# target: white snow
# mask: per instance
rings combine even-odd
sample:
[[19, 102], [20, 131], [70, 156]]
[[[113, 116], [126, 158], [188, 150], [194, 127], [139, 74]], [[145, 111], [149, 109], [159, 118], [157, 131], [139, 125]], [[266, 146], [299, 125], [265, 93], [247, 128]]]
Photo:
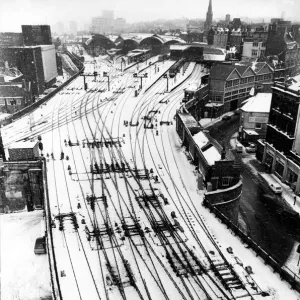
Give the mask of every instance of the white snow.
[[[173, 271], [166, 257], [166, 252], [158, 236], [153, 230], [144, 203], [140, 201], [140, 206], [137, 197], [143, 190], [149, 192], [153, 188], [157, 194], [163, 194], [170, 204], [166, 204], [159, 196], [162, 210], [172, 224], [171, 212], [175, 211], [177, 220], [184, 232], [176, 231], [188, 248], [193, 250], [199, 260], [226, 294], [231, 297], [211, 271], [207, 256], [200, 247], [199, 239], [207, 251], [215, 251], [207, 255], [216, 262], [221, 262], [221, 257], [217, 252], [213, 240], [242, 279], [248, 290], [255, 294], [251, 286], [253, 279], [262, 290], [270, 292], [271, 296], [263, 299], [283, 299], [296, 300], [300, 295], [294, 291], [258, 257], [250, 250], [208, 211], [202, 205], [205, 190], [197, 190], [197, 179], [194, 166], [188, 162], [186, 153], [176, 132], [174, 116], [183, 98], [183, 90], [202, 76], [201, 66], [190, 64], [185, 74], [172, 83], [173, 91], [166, 93], [166, 79], [160, 79], [150, 88], [146, 90], [167, 68], [170, 62], [156, 63], [161, 71], [154, 74], [154, 65], [148, 69], [148, 79], [138, 97], [134, 96], [135, 79], [132, 75], [132, 71], [120, 72], [104, 60], [99, 59], [96, 66], [109, 72], [111, 83], [111, 93], [99, 92], [107, 89], [107, 81], [98, 75], [96, 83], [93, 77], [86, 78], [89, 90], [75, 89], [83, 86], [83, 78], [77, 78], [42, 107], [20, 120], [3, 128], [3, 139], [6, 148], [18, 139], [43, 137], [44, 155], [53, 153], [55, 159], [47, 158], [47, 177], [52, 218], [56, 226], [53, 230], [55, 250], [59, 274], [66, 274], [58, 278], [64, 299], [108, 299], [123, 299], [121, 292], [115, 284], [111, 285], [113, 279], [109, 269], [110, 264], [114, 273], [120, 276], [126, 298], [131, 300], [140, 299], [138, 292], [128, 281], [128, 276], [123, 259], [127, 260], [134, 275], [136, 286], [144, 299], [148, 299], [147, 292], [155, 299], [169, 298], [173, 300], [190, 299], [205, 299], [205, 295], [196, 280], [203, 284], [214, 300], [222, 297], [216, 286], [210, 287], [206, 275], [179, 277]], [[126, 161], [132, 169], [153, 169], [153, 175], [158, 176], [158, 182], [151, 177], [150, 181], [141, 179], [139, 185], [130, 173], [110, 172], [103, 175], [90, 173], [91, 166], [106, 162], [110, 165]], [[121, 227], [122, 222], [133, 225], [132, 216], [134, 212], [145, 234], [147, 249], [139, 235], [123, 240], [124, 232]], [[94, 224], [102, 231], [106, 225], [114, 229], [113, 241], [105, 233], [101, 237], [104, 247], [100, 248], [95, 239], [87, 240], [85, 225], [92, 234]], [[111, 138], [122, 138], [121, 146], [87, 147], [87, 141], [103, 141]], [[63, 218], [64, 230], [60, 232], [57, 215], [71, 212], [75, 214], [79, 227], [77, 232], [70, 218]], [[220, 158], [213, 147], [204, 152], [210, 162]], [[236, 258], [240, 259], [245, 266], [251, 265], [254, 271], [253, 277], [249, 277], [242, 266], [236, 263]], [[97, 198], [94, 214], [86, 197], [93, 193]], [[143, 128], [146, 124], [145, 115], [152, 121], [153, 129]], [[152, 212], [155, 220], [160, 220], [161, 216], [153, 208]], [[69, 147], [64, 141], [70, 140], [80, 146]], [[94, 66], [86, 63], [86, 72], [93, 72]], [[106, 194], [108, 206], [106, 208], [101, 198], [102, 194]], [[234, 297], [240, 297], [244, 291], [233, 290]], [[62, 150], [69, 159], [59, 160]], [[234, 249], [233, 256], [225, 250], [230, 246]], [[124, 121], [132, 122], [133, 126], [125, 126]], [[172, 122], [172, 125], [160, 124], [161, 121]], [[252, 299], [262, 299], [260, 295], [254, 295]], [[203, 223], [208, 228], [210, 235], [204, 230]], [[180, 251], [177, 245], [172, 241], [175, 250]], [[148, 66], [144, 62], [140, 68]], [[69, 165], [71, 169], [71, 176], [68, 170]], [[145, 227], [151, 230], [148, 234]], [[116, 227], [120, 227], [120, 234]]]
[[272, 93], [257, 93], [256, 95], [247, 99], [247, 103], [240, 108], [242, 111], [247, 112], [252, 112], [269, 113], [270, 111], [271, 102], [272, 98]]

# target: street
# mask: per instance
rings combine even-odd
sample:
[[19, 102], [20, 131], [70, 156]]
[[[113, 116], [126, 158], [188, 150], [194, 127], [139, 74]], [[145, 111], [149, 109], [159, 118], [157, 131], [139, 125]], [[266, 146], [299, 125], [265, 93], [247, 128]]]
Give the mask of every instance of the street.
[[[291, 252], [295, 243], [300, 241], [300, 234], [294, 230], [284, 222], [281, 221], [275, 211], [274, 211], [265, 205], [262, 200], [262, 196], [265, 192], [261, 188], [260, 184], [255, 175], [251, 173], [251, 169], [241, 159], [242, 167], [243, 187], [241, 200], [240, 201], [240, 214], [239, 225], [242, 230], [246, 232], [264, 249], [270, 253], [283, 264], [285, 263]], [[233, 115], [231, 120], [221, 121], [208, 128], [210, 135], [214, 138], [221, 144], [225, 144], [228, 157], [239, 158], [239, 154], [233, 149], [231, 151], [230, 139], [234, 133], [238, 132], [239, 119], [239, 115]], [[254, 154], [241, 154], [252, 157], [248, 163], [258, 165]], [[264, 172], [263, 166], [257, 166]]]

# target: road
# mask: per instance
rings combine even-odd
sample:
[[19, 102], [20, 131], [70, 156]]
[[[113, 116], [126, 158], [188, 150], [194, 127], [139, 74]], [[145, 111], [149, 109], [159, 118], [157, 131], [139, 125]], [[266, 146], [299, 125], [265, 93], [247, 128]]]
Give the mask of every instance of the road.
[[[240, 227], [251, 236], [253, 240], [257, 242], [262, 248], [271, 253], [283, 264], [285, 263], [290, 254], [295, 242], [299, 242], [300, 238], [299, 231], [298, 233], [291, 229], [285, 222], [281, 222], [277, 214], [262, 203], [262, 196], [263, 192], [261, 186], [255, 177], [251, 172], [251, 170], [241, 159], [242, 167], [243, 187], [239, 210], [240, 214], [239, 223]], [[209, 128], [210, 135], [222, 144], [226, 144], [227, 156], [238, 158], [239, 155], [235, 151], [231, 149], [230, 140], [233, 134], [238, 131], [239, 121], [239, 115], [233, 115], [231, 119], [226, 121], [220, 120], [220, 122]], [[253, 163], [255, 160], [255, 154], [241, 154], [253, 157]]]
[[[93, 299], [233, 299], [241, 298], [246, 300], [276, 297], [296, 300], [298, 295], [285, 284], [211, 214], [202, 205], [204, 191], [197, 190], [197, 179], [194, 166], [188, 162], [186, 153], [176, 132], [174, 117], [183, 97], [183, 89], [196, 82], [204, 75], [201, 71], [202, 66], [190, 63], [185, 73], [169, 83], [172, 92], [166, 93], [166, 80], [160, 77], [175, 62], [169, 61], [158, 63], [159, 72], [155, 72], [154, 65], [147, 69], [149, 76], [143, 82], [143, 88], [136, 98], [134, 92], [140, 80], [133, 77], [134, 70], [119, 72], [120, 64], [113, 65], [105, 60], [98, 59], [95, 68], [108, 73], [111, 81], [111, 90], [107, 92], [107, 79], [100, 77], [96, 81], [91, 77], [87, 78], [88, 90], [82, 90], [83, 78], [77, 78], [44, 106], [29, 115], [3, 129], [3, 139], [6, 147], [16, 140], [35, 139], [41, 134], [47, 161], [48, 186], [52, 220], [57, 226], [53, 231], [55, 251], [61, 291], [64, 299], [80, 300]], [[87, 57], [85, 73], [93, 73], [94, 67]], [[256, 272], [250, 276], [244, 268], [251, 263]], [[225, 250], [230, 246], [234, 248], [234, 253]], [[146, 63], [140, 63], [140, 69], [146, 68]], [[171, 126], [159, 122], [171, 122]], [[263, 298], [263, 292], [271, 296]], [[35, 119], [33, 128], [30, 119]]]

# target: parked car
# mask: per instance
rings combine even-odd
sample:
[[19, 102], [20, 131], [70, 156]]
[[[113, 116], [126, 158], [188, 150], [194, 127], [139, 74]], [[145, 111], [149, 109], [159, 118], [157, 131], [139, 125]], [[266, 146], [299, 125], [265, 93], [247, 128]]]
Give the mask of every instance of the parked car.
[[37, 254], [46, 254], [46, 242], [45, 237], [39, 237], [38, 239], [37, 237], [34, 248], [34, 253]]
[[275, 183], [269, 183], [269, 186], [274, 193], [277, 194], [281, 194], [283, 190], [282, 189], [282, 188], [279, 184]]
[[230, 115], [226, 115], [222, 117], [222, 120], [227, 121], [225, 120], [230, 120], [231, 118], [231, 116]]
[[236, 152], [241, 153], [243, 152], [243, 145], [239, 143], [237, 143], [236, 146], [235, 150], [236, 148]]
[[247, 147], [245, 148], [246, 150], [246, 152], [251, 153], [255, 153], [256, 151], [256, 145], [252, 143]]

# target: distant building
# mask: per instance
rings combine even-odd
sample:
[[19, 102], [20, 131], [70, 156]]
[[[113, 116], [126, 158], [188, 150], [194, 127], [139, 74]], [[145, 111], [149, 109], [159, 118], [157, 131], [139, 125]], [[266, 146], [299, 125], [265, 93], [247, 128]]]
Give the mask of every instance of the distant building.
[[23, 44], [23, 37], [22, 33], [6, 32], [1, 32], [0, 35], [0, 47], [3, 46], [22, 46]]
[[213, 18], [212, 5], [212, 0], [209, 0], [209, 4], [208, 9], [206, 16], [206, 20], [204, 24], [204, 29], [205, 31], [209, 31], [211, 29], [212, 25]]
[[77, 35], [77, 22], [73, 21], [70, 21], [69, 26], [69, 30], [70, 34], [75, 35]]
[[113, 32], [114, 26], [114, 12], [109, 10], [104, 10], [103, 9], [102, 14], [100, 17], [96, 17], [92, 19], [92, 23], [91, 30], [93, 33], [100, 34], [109, 34]]
[[[266, 47], [266, 56], [277, 56], [279, 64], [276, 71], [275, 77], [282, 80], [288, 75], [291, 76], [295, 75], [299, 66], [300, 53], [299, 46], [295, 40], [292, 32], [290, 31], [292, 27], [290, 21], [278, 21], [274, 21], [269, 27], [267, 42]], [[278, 71], [281, 75], [276, 75]]]
[[114, 22], [114, 32], [119, 33], [123, 33], [125, 31], [126, 27], [126, 20], [123, 18], [116, 18]]
[[211, 102], [209, 107], [207, 107], [208, 113], [212, 108], [217, 110], [217, 115], [225, 112], [232, 111], [240, 107], [241, 103], [248, 98], [251, 90], [257, 86], [271, 85], [273, 82], [273, 69], [266, 63], [262, 62], [248, 63], [241, 62], [234, 64], [220, 63], [213, 66], [211, 69], [209, 77], [209, 85]]
[[22, 25], [22, 29], [24, 44], [26, 46], [47, 45], [52, 45], [52, 40], [50, 26], [48, 25]]
[[232, 22], [231, 23], [232, 27], [235, 29], [241, 28], [242, 24], [241, 20], [239, 19], [241, 18], [234, 18]]
[[241, 140], [248, 142], [255, 142], [259, 139], [264, 139], [266, 135], [268, 119], [269, 119], [269, 115], [271, 103], [272, 93], [257, 93], [256, 95], [248, 99], [246, 104], [243, 105], [240, 109], [241, 112], [240, 117], [240, 129], [239, 131]]
[[253, 37], [248, 37], [250, 38], [245, 38], [243, 41], [243, 48], [242, 57], [245, 58], [257, 58], [264, 57], [266, 54], [266, 43], [262, 41], [260, 40], [262, 39], [257, 39]]
[[230, 14], [226, 14], [225, 19], [225, 23], [228, 24], [230, 23], [230, 18], [231, 18]]
[[31, 83], [27, 82], [23, 79], [22, 82], [6, 82], [2, 81], [0, 76], [0, 113], [7, 113], [12, 114], [22, 109], [31, 104], [32, 104]]
[[57, 35], [61, 35], [65, 33], [65, 31], [64, 24], [62, 22], [58, 22], [53, 26], [53, 30]]
[[211, 28], [208, 32], [207, 37], [207, 41], [208, 45], [213, 45], [218, 48], [226, 49], [228, 40], [228, 31], [227, 29], [219, 28], [215, 29]]
[[228, 32], [228, 44], [230, 48], [235, 47], [237, 52], [240, 53], [241, 53], [242, 49], [242, 33], [241, 29], [232, 29], [232, 30]]

